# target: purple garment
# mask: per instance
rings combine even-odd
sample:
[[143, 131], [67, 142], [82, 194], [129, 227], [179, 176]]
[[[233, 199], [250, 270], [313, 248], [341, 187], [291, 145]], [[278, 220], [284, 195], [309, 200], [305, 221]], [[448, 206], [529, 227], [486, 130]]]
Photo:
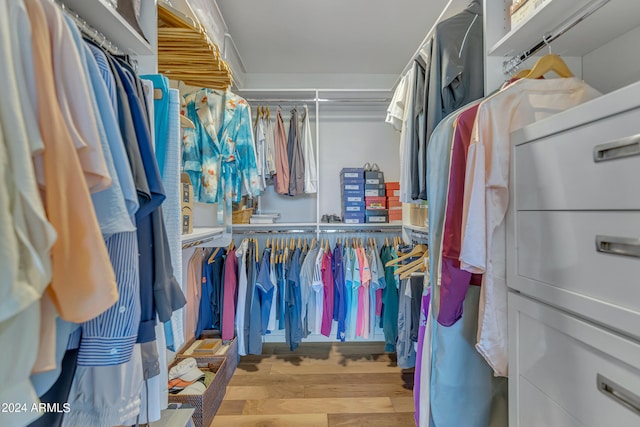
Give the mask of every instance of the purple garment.
[[470, 284], [479, 286], [483, 276], [469, 273], [460, 269], [459, 259], [461, 247], [462, 213], [464, 194], [464, 188], [467, 160], [467, 154], [479, 103], [470, 107], [459, 115], [454, 133], [451, 157], [448, 191], [442, 242], [442, 269], [440, 273], [441, 281], [439, 300], [440, 300], [437, 322], [445, 326], [451, 326], [460, 319], [462, 315], [464, 299]]
[[418, 340], [418, 349], [416, 359], [416, 364], [414, 374], [414, 385], [413, 389], [414, 397], [414, 405], [415, 411], [414, 416], [416, 425], [419, 425], [420, 413], [420, 403], [421, 399], [420, 390], [420, 384], [422, 355], [426, 330], [427, 321], [429, 313], [430, 293], [430, 289], [427, 294], [422, 296], [420, 312], [420, 320]]

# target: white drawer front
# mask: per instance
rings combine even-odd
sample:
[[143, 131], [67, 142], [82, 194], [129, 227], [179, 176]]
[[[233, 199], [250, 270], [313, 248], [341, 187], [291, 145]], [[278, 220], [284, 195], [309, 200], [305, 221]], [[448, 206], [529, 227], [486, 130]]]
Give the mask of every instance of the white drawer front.
[[[515, 189], [517, 210], [589, 210], [640, 209], [640, 110], [637, 109], [532, 142], [517, 146], [515, 150]], [[599, 161], [594, 161], [594, 148], [599, 154], [603, 159]], [[613, 141], [618, 141], [617, 146], [605, 146]]]
[[[595, 427], [610, 426], [623, 427], [640, 425], [640, 343], [626, 339], [586, 322], [545, 305], [514, 294], [509, 294], [510, 390], [510, 425], [522, 427], [561, 426], [580, 426]], [[599, 379], [605, 386], [599, 387]]]
[[[527, 278], [546, 285], [538, 289], [556, 288], [629, 310], [640, 315], [640, 239], [640, 212], [601, 212], [521, 211], [516, 213], [516, 242], [518, 249], [516, 279], [508, 285], [528, 294], [527, 289], [519, 288], [519, 277]], [[626, 256], [597, 251], [596, 246], [597, 236], [603, 236], [606, 242], [614, 242], [603, 248], [614, 252], [627, 251], [631, 254], [636, 250], [637, 256]], [[637, 239], [635, 243], [616, 245], [617, 238], [630, 238]], [[555, 297], [537, 294], [536, 297], [556, 304]], [[640, 337], [640, 326], [636, 325], [636, 334]], [[579, 313], [585, 316], [591, 316], [597, 313]], [[607, 323], [606, 319], [596, 319]]]

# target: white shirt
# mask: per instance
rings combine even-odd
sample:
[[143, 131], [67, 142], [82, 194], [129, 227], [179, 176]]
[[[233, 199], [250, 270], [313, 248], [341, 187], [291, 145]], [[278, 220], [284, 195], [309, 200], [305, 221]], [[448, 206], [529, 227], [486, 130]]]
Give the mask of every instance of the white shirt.
[[577, 78], [541, 80], [522, 79], [484, 101], [480, 104], [468, 153], [463, 209], [462, 244], [460, 259], [462, 269], [474, 273], [484, 273], [480, 301], [478, 336], [476, 347], [494, 370], [496, 375], [508, 376], [507, 329], [506, 240], [504, 219], [509, 203], [509, 175], [511, 148], [510, 133], [529, 124], [597, 97], [601, 94]]
[[236, 255], [238, 258], [238, 296], [236, 310], [236, 317], [235, 321], [236, 327], [236, 331], [238, 342], [238, 351], [241, 356], [247, 355], [247, 344], [244, 339], [244, 328], [245, 310], [247, 294], [248, 282], [245, 263], [248, 246], [248, 240], [243, 240], [243, 241], [236, 251]]
[[317, 192], [317, 183], [318, 179], [317, 174], [316, 162], [310, 125], [309, 114], [307, 105], [304, 105], [304, 115], [302, 123], [302, 130], [301, 132], [302, 136], [303, 154], [305, 169], [304, 192], [309, 194]]

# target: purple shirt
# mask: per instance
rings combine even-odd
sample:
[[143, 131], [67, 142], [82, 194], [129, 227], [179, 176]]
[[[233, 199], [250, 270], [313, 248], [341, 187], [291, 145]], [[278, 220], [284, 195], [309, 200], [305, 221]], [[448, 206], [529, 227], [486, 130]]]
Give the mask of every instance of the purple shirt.
[[224, 287], [223, 298], [222, 319], [221, 336], [222, 340], [230, 340], [234, 338], [234, 327], [235, 311], [237, 296], [237, 277], [238, 261], [235, 249], [231, 249], [227, 254], [227, 257], [225, 261], [224, 274]]

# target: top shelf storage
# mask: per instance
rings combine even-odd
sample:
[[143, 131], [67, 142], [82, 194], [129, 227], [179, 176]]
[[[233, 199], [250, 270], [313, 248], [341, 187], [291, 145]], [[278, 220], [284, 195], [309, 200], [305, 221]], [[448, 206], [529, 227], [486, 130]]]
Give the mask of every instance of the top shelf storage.
[[119, 48], [130, 54], [145, 56], [155, 54], [149, 42], [142, 37], [106, 0], [62, 0], [63, 3], [75, 12], [90, 25], [103, 34], [113, 43]]
[[[609, 0], [606, 4], [582, 22], [552, 43], [552, 52], [560, 55], [581, 57], [633, 29], [637, 27], [640, 14], [640, 1], [618, 0]], [[488, 52], [489, 56], [507, 56], [518, 55], [542, 39], [544, 35], [552, 32], [575, 14], [602, 0], [548, 0], [527, 20], [509, 31], [508, 24], [508, 11], [505, 20], [505, 34], [498, 40], [487, 40], [487, 45], [491, 46]], [[505, 5], [510, 2], [505, 0]], [[507, 11], [509, 6], [504, 6]]]

